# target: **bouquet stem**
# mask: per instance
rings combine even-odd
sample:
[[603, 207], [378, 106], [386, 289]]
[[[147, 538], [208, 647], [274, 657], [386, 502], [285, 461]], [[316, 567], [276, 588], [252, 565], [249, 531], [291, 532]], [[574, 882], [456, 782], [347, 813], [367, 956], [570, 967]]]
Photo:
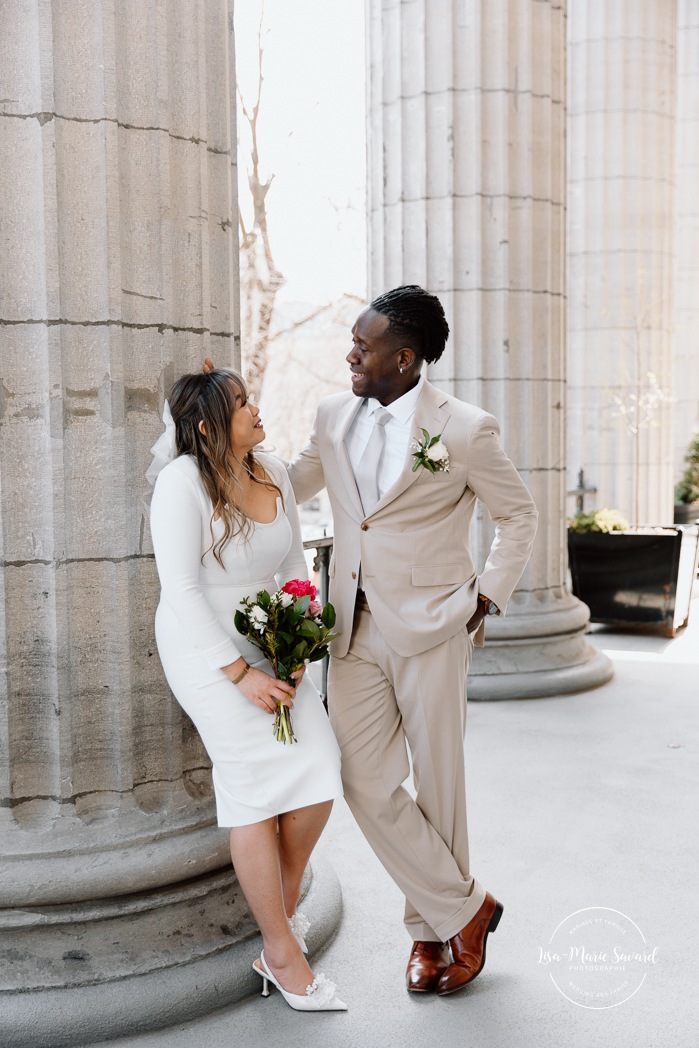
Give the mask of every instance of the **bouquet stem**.
[[291, 719], [291, 712], [287, 706], [278, 700], [274, 719], [273, 732], [275, 739], [285, 744], [287, 743], [291, 744], [297, 741], [293, 731]]

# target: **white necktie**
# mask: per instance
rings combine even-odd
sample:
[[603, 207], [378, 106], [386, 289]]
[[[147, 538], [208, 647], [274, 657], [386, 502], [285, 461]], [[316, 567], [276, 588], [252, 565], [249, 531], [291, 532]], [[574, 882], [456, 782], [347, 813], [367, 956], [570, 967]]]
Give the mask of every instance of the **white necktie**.
[[374, 426], [367, 445], [357, 467], [355, 477], [365, 514], [369, 513], [379, 500], [380, 496], [379, 487], [379, 474], [385, 446], [386, 435], [385, 426], [394, 416], [384, 408], [374, 411]]

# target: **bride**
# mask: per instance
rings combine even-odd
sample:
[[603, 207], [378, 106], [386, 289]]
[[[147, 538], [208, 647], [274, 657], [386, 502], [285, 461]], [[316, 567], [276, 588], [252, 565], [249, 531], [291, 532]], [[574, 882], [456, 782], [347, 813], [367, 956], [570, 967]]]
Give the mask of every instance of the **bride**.
[[[175, 436], [174, 458], [158, 473], [151, 505], [151, 532], [162, 592], [155, 623], [158, 652], [171, 690], [196, 726], [211, 760], [219, 826], [230, 828], [230, 852], [238, 879], [262, 934], [263, 951], [252, 967], [263, 979], [263, 996], [270, 980], [296, 1010], [346, 1010], [332, 983], [312, 971], [304, 955], [308, 921], [296, 910], [304, 869], [331, 812], [333, 799], [342, 795], [339, 750], [317, 691], [301, 670], [294, 676], [296, 687], [276, 679], [259, 650], [235, 630], [234, 617], [242, 598], [277, 589], [291, 579], [308, 577], [294, 497], [282, 463], [270, 455], [253, 451], [265, 436], [258, 408], [248, 400], [242, 376], [226, 368], [180, 377], [171, 390], [169, 431], [154, 448], [157, 469], [161, 443]], [[294, 708], [295, 745], [282, 745], [273, 737], [273, 715], [278, 701]]]

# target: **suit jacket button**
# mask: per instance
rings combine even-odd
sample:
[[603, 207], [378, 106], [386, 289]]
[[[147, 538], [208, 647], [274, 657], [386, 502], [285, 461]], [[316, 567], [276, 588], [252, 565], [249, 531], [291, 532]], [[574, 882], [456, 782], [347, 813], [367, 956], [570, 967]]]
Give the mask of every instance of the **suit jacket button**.
[[351, 576], [353, 580], [357, 578], [357, 573], [353, 571], [351, 574]]
[[365, 522], [361, 524], [361, 528], [364, 532], [365, 531], [369, 529], [369, 525]]

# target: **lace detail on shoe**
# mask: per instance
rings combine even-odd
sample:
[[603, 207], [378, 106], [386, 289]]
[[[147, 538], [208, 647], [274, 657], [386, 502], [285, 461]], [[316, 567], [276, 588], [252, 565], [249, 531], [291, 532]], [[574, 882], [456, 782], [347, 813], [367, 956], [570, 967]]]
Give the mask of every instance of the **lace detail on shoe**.
[[288, 919], [292, 933], [304, 952], [307, 952], [307, 946], [305, 941], [305, 937], [310, 929], [312, 923], [302, 912], [298, 912]]
[[314, 1007], [321, 1008], [330, 1003], [336, 995], [336, 984], [325, 977], [324, 973], [318, 973], [311, 984], [306, 987], [306, 994], [310, 1001]]

